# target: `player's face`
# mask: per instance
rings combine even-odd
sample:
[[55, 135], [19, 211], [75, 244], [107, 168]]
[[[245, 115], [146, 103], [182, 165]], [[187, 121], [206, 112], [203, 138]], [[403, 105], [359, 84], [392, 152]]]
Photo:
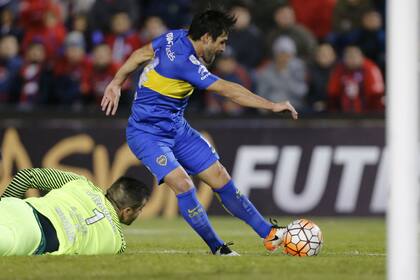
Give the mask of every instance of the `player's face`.
[[216, 38], [216, 40], [214, 40], [210, 35], [209, 38], [208, 43], [205, 45], [204, 50], [204, 55], [202, 58], [207, 65], [210, 65], [215, 59], [215, 57], [224, 51], [226, 47], [226, 43], [228, 39], [228, 35], [224, 32], [223, 34]]
[[142, 206], [135, 208], [128, 207], [121, 210], [120, 215], [119, 213], [120, 222], [126, 225], [130, 225], [134, 220], [136, 220], [144, 206], [144, 203]]

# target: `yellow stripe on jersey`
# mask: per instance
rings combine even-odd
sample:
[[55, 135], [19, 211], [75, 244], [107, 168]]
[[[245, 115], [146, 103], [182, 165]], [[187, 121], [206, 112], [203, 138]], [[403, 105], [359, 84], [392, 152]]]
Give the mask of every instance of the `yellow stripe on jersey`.
[[144, 86], [163, 95], [174, 98], [181, 99], [185, 98], [192, 94], [194, 87], [190, 83], [180, 80], [165, 77], [156, 72], [153, 68], [147, 73], [145, 82], [143, 82], [143, 86]]

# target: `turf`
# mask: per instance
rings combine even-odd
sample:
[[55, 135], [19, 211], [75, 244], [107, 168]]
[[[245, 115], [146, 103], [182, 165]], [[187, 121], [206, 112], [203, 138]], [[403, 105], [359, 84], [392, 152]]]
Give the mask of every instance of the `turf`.
[[[211, 221], [221, 237], [226, 241], [235, 241], [234, 249], [240, 253], [242, 257], [217, 257], [209, 254], [207, 248], [201, 240], [181, 219], [164, 220], [166, 219], [141, 220], [129, 227], [124, 228], [129, 248], [125, 254], [118, 256], [44, 256], [22, 257], [0, 257], [0, 279], [145, 279], [270, 279], [324, 279], [385, 279], [385, 226], [384, 219], [318, 218], [313, 219], [323, 231], [325, 244], [319, 256], [302, 258], [286, 256], [278, 252], [271, 254], [266, 253], [255, 233], [243, 223], [232, 218], [211, 217]], [[283, 223], [290, 220], [279, 219]]]

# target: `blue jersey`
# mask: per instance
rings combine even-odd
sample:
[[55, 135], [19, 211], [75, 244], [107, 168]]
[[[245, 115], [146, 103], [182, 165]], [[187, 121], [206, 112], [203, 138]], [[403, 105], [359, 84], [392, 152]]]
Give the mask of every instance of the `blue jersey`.
[[205, 89], [218, 80], [199, 60], [185, 30], [173, 30], [153, 40], [152, 45], [154, 52], [154, 58], [145, 68], [140, 77], [135, 99], [132, 106], [132, 111], [126, 131], [127, 142], [131, 150], [136, 156], [156, 177], [159, 183], [163, 182], [165, 176], [180, 165], [191, 175], [199, 174], [217, 161], [219, 157], [213, 148], [199, 133], [189, 126], [183, 116], [189, 97], [193, 92], [194, 88]]
[[148, 132], [160, 134], [164, 134], [174, 129], [174, 123], [186, 122], [183, 118], [183, 114], [188, 102], [189, 97], [193, 92], [194, 88], [205, 89], [218, 79], [218, 77], [209, 72], [205, 66], [199, 61], [192, 44], [187, 35], [187, 30], [172, 30], [153, 40], [152, 45], [154, 52], [154, 57], [150, 63], [145, 67], [140, 77], [133, 104], [131, 115], [129, 119], [129, 126]]

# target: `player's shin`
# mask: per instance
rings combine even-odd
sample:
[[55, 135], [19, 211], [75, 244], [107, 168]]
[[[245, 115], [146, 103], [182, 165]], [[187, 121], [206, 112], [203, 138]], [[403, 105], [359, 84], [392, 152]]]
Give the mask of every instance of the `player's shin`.
[[214, 190], [217, 196], [227, 211], [231, 213], [235, 217], [239, 218], [251, 226], [258, 235], [263, 238], [267, 237], [271, 230], [272, 225], [264, 219], [260, 213], [248, 199], [247, 197], [240, 193], [240, 192], [235, 186], [233, 180], [230, 180], [226, 185], [219, 189]]
[[181, 213], [184, 218], [188, 223], [201, 237], [207, 244], [210, 248], [213, 254], [218, 248], [223, 245], [223, 241], [218, 237], [210, 223], [207, 214], [197, 198], [195, 187], [186, 192], [177, 195], [178, 201], [178, 205]]

